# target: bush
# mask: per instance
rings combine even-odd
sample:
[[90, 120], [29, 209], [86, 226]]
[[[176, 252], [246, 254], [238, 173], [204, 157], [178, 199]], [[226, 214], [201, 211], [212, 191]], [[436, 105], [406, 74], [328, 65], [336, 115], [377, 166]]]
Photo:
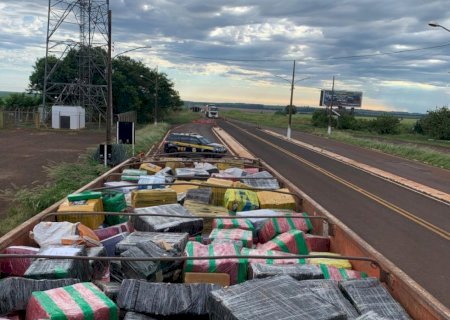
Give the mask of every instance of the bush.
[[434, 111], [428, 111], [427, 115], [421, 119], [419, 123], [424, 133], [435, 139], [450, 140], [450, 109], [447, 107], [443, 107]]
[[[292, 108], [292, 113], [290, 114], [296, 114], [297, 112], [297, 107], [293, 105]], [[284, 114], [289, 114], [289, 109], [290, 105], [287, 105], [285, 108], [284, 112], [286, 113]]]
[[356, 124], [356, 120], [354, 116], [354, 115], [351, 114], [344, 111], [345, 112], [341, 112], [341, 114], [338, 118], [337, 123], [337, 128], [340, 129], [345, 130], [352, 129], [350, 130], [355, 130]]
[[398, 133], [399, 129], [400, 121], [399, 119], [391, 115], [386, 114], [378, 117], [370, 122], [370, 126], [373, 131], [375, 131], [380, 134], [393, 134]]
[[[312, 125], [316, 127], [327, 127], [328, 125], [329, 118], [328, 117], [327, 110], [325, 109], [315, 110], [312, 116], [311, 121]], [[334, 127], [336, 126], [336, 118], [335, 120], [333, 116], [331, 125]]]
[[279, 116], [286, 116], [286, 114], [285, 110], [278, 110], [274, 112], [274, 115]]

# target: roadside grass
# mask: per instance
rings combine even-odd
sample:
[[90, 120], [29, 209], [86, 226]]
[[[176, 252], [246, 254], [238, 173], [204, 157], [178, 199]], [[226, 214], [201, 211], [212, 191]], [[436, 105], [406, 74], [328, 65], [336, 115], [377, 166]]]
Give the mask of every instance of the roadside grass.
[[[4, 190], [0, 191], [0, 197], [13, 202], [7, 214], [0, 225], [0, 236], [5, 234], [12, 229], [38, 213], [99, 176], [109, 169], [98, 163], [95, 159], [96, 149], [89, 149], [85, 154], [81, 155], [79, 161], [75, 163], [51, 163], [44, 168], [48, 178], [48, 183], [37, 185], [33, 185], [29, 187]], [[152, 145], [163, 138], [169, 127], [168, 123], [161, 123], [156, 126], [152, 125], [148, 125], [136, 131], [136, 151], [144, 151], [149, 150]], [[129, 150], [131, 156], [131, 146], [127, 146]]]
[[204, 114], [200, 112], [193, 112], [189, 110], [184, 109], [180, 111], [173, 111], [166, 115], [164, 121], [172, 125], [174, 125], [188, 123], [192, 122], [194, 120], [202, 118]]
[[[417, 119], [403, 119], [401, 123], [402, 127], [402, 133], [395, 135], [380, 135], [369, 132], [347, 131], [333, 129], [333, 134], [328, 137], [326, 128], [318, 128], [311, 125], [311, 115], [297, 114], [292, 116], [292, 129], [301, 131], [340, 141], [346, 143], [376, 150], [408, 159], [417, 161], [434, 166], [450, 170], [450, 153], [433, 149], [433, 146], [444, 147], [450, 147], [449, 141], [431, 141], [428, 137], [404, 132], [410, 132], [412, 127]], [[279, 115], [266, 113], [248, 112], [242, 110], [222, 111], [223, 117], [250, 123], [261, 126], [279, 128], [287, 128], [288, 117], [285, 115]], [[394, 143], [399, 141], [405, 144]]]

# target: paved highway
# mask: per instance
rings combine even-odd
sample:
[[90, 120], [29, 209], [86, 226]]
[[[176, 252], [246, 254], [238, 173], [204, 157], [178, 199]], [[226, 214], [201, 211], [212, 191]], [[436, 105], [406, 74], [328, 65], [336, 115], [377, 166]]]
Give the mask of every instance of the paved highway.
[[376, 249], [393, 262], [444, 304], [450, 308], [450, 206], [347, 165], [265, 133], [253, 126], [219, 121], [218, 124], [256, 156], [264, 160], [343, 222]]

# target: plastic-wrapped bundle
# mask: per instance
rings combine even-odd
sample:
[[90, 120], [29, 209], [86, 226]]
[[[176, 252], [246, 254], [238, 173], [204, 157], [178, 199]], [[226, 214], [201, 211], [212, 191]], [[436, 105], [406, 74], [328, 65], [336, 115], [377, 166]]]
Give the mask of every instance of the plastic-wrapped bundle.
[[411, 319], [406, 312], [398, 302], [396, 302], [386, 289], [381, 284], [377, 278], [368, 278], [366, 279], [350, 280], [340, 281], [339, 286], [343, 292], [358, 311], [361, 314], [371, 311], [375, 312], [379, 315], [388, 319], [397, 320]]
[[125, 278], [123, 273], [122, 271], [121, 262], [119, 261], [114, 261], [114, 260], [110, 262], [110, 279], [113, 281], [121, 283]]
[[274, 264], [305, 264], [305, 259], [301, 259], [289, 258], [289, 256], [294, 256], [296, 255], [280, 251], [255, 249], [241, 248], [241, 255], [246, 256], [269, 256], [286, 257], [286, 259], [260, 259], [252, 258], [248, 259], [249, 264], [250, 263]]
[[[139, 231], [156, 232], [186, 232], [192, 235], [200, 233], [203, 228], [203, 219], [194, 217], [189, 211], [179, 204], [168, 204], [159, 206], [135, 209], [135, 213], [141, 213], [161, 214], [161, 216], [133, 216], [131, 220], [135, 229]], [[171, 215], [192, 216], [192, 219], [173, 217], [164, 217], [164, 215]]]
[[109, 319], [113, 320], [118, 319], [119, 311], [115, 303], [111, 300], [94, 285], [91, 283], [79, 283], [70, 286], [43, 291], [33, 292], [32, 296], [27, 306], [27, 320], [42, 319]]
[[265, 218], [265, 216], [283, 216], [292, 212], [290, 211], [275, 210], [265, 209], [261, 209], [257, 210], [252, 210], [248, 211], [236, 212], [236, 215], [239, 216], [243, 217], [248, 216], [258, 216], [258, 218], [249, 218], [249, 219], [253, 224], [255, 228], [256, 232], [258, 232], [263, 226], [269, 218]]
[[142, 163], [140, 166], [139, 170], [145, 170], [147, 175], [153, 175], [157, 173], [162, 169], [160, 166], [150, 163]]
[[250, 248], [253, 246], [253, 233], [250, 231], [239, 229], [213, 229], [209, 237], [210, 238], [212, 242], [213, 241], [217, 239], [222, 239], [242, 241], [243, 246]]
[[319, 267], [315, 265], [291, 264], [276, 264], [274, 265], [258, 263], [250, 263], [249, 268], [249, 279], [264, 278], [272, 276], [283, 275], [287, 275], [297, 280], [323, 279], [324, 275], [322, 271]]
[[299, 292], [306, 293], [310, 293], [316, 296], [325, 300], [329, 303], [332, 304], [341, 310], [346, 314], [348, 319], [354, 319], [359, 315], [356, 309], [352, 305], [344, 296], [340, 290], [336, 282], [332, 280], [325, 280], [307, 280], [298, 282], [298, 288]]
[[[285, 232], [292, 230], [299, 230], [305, 232], [310, 232], [313, 228], [311, 222], [306, 213], [301, 214], [295, 214], [291, 216], [287, 217], [273, 218], [268, 219], [258, 233], [258, 238], [261, 244], [269, 241], [275, 237]], [[296, 217], [302, 217], [300, 218], [294, 218]]]
[[122, 284], [117, 301], [119, 307], [124, 310], [131, 311], [153, 315], [170, 316], [196, 315], [198, 316], [207, 314], [208, 310], [206, 305], [209, 294], [212, 290], [221, 288], [217, 285], [200, 283], [194, 284], [151, 283], [137, 280], [125, 279]]
[[302, 231], [296, 230], [291, 230], [281, 234], [269, 241], [263, 244], [258, 244], [257, 248], [261, 250], [273, 250], [287, 252], [297, 254], [308, 254], [309, 252]]
[[298, 285], [302, 281], [297, 281], [288, 276], [277, 276], [268, 278], [251, 280], [244, 283], [219, 290], [212, 291], [208, 301], [210, 320], [231, 320], [240, 319], [244, 320], [257, 319], [261, 320], [306, 319], [336, 320], [347, 319], [346, 314], [336, 306], [328, 302], [312, 293], [306, 292], [300, 294]]
[[248, 168], [243, 168], [244, 172], [245, 172], [244, 176], [247, 175], [249, 175], [254, 174], [259, 172], [259, 168], [254, 167], [250, 167]]
[[125, 239], [129, 234], [128, 232], [124, 232], [102, 240], [101, 243], [104, 247], [106, 249], [107, 255], [112, 257], [116, 255], [116, 245]]
[[237, 177], [231, 174], [227, 173], [226, 173], [222, 171], [221, 173], [215, 173], [211, 174], [212, 179], [213, 178], [222, 179], [234, 182], [239, 181], [239, 179], [242, 177]]
[[187, 168], [176, 168], [175, 170], [177, 179], [178, 178], [194, 178], [196, 177], [201, 178], [208, 177], [210, 176], [209, 172], [203, 169]]
[[[131, 279], [141, 279], [149, 281], [162, 281], [162, 272], [158, 261], [121, 261], [122, 271], [125, 277]], [[122, 253], [121, 252], [121, 257], [133, 257], [131, 258], [140, 257], [144, 257], [145, 255], [143, 251], [137, 247], [133, 247]]]
[[156, 319], [151, 317], [144, 314], [137, 313], [133, 312], [127, 312], [123, 320], [156, 320]]
[[364, 272], [360, 272], [355, 270], [351, 270], [342, 268], [337, 268], [332, 266], [328, 266], [323, 264], [319, 265], [324, 275], [325, 280], [326, 279], [330, 279], [338, 281], [341, 280], [354, 279], [358, 279], [367, 278], [367, 274]]
[[119, 254], [137, 245], [137, 243], [143, 242], [152, 241], [156, 243], [163, 243], [167, 244], [171, 246], [175, 249], [180, 251], [184, 250], [189, 237], [188, 233], [176, 233], [144, 232], [135, 231], [129, 235], [121, 241], [116, 245], [116, 252]]
[[[17, 258], [13, 259], [0, 259], [0, 270], [2, 274], [9, 276], [23, 276], [25, 272], [31, 264], [33, 260], [30, 258]], [[23, 246], [10, 246], [3, 250], [2, 254], [38, 254], [39, 248]]]
[[120, 224], [104, 228], [94, 230], [94, 232], [100, 240], [103, 240], [111, 237], [123, 232], [133, 232], [134, 230], [133, 226], [129, 222], [125, 222]]
[[304, 234], [308, 249], [311, 252], [326, 252], [330, 251], [330, 247], [331, 243], [330, 237], [326, 236], [321, 236], [309, 234]]
[[174, 190], [168, 189], [146, 189], [144, 190], [136, 190], [132, 191], [131, 196], [131, 200], [133, 208], [138, 208], [156, 206], [167, 204], [177, 203], [177, 194]]
[[[66, 200], [61, 203], [57, 211], [60, 212], [68, 212], [72, 211], [89, 212], [100, 212], [104, 211], [102, 199], [92, 199], [84, 201], [70, 202]], [[66, 221], [76, 223], [78, 222], [92, 229], [96, 229], [104, 222], [105, 216], [101, 214], [89, 215], [66, 214], [64, 215], [58, 215], [56, 218], [58, 222], [62, 222]]]
[[147, 171], [146, 170], [134, 169], [125, 169], [122, 171], [122, 175], [129, 176], [136, 176], [147, 175]]
[[[285, 209], [294, 210], [296, 207], [296, 202], [294, 196], [290, 194], [270, 191], [258, 191], [257, 194], [260, 206], [260, 208]], [[280, 189], [276, 191], [289, 192], [289, 189]]]
[[[103, 202], [105, 212], [120, 212], [126, 209], [127, 205], [125, 197], [125, 194], [119, 191], [110, 190], [103, 192], [102, 200]], [[122, 223], [127, 222], [129, 219], [127, 215], [105, 215], [105, 223], [110, 226], [115, 225]]]
[[219, 206], [223, 206], [224, 202], [224, 197], [225, 193], [227, 190], [227, 188], [231, 188], [233, 184], [233, 181], [224, 179], [212, 178], [210, 178], [206, 181], [205, 186], [208, 186], [212, 188], [212, 196], [211, 203], [214, 205]]
[[[234, 258], [230, 259], [204, 260], [186, 260], [184, 267], [184, 272], [217, 273], [226, 273], [230, 275], [230, 283], [233, 284], [245, 281], [247, 276], [247, 262], [243, 259]], [[208, 256], [212, 257], [233, 255], [240, 255], [239, 247], [231, 243], [221, 243], [217, 244], [203, 245], [197, 242], [188, 242], [185, 251], [185, 255], [189, 257], [197, 257]]]
[[278, 182], [269, 172], [265, 171], [262, 171], [257, 173], [248, 175], [244, 177], [241, 181], [247, 185], [254, 188], [261, 189], [280, 189], [280, 186]]
[[232, 244], [238, 247], [239, 251], [244, 247], [244, 245], [242, 241], [238, 240], [228, 239], [224, 238], [220, 239], [221, 238], [212, 240], [211, 242], [209, 238], [208, 239], [205, 243], [206, 244], [210, 244], [217, 245], [221, 244], [226, 243]]
[[28, 302], [31, 296], [34, 291], [42, 291], [74, 284], [80, 281], [77, 279], [69, 279], [47, 280], [38, 280], [15, 277], [11, 277], [0, 280], [0, 314], [6, 314], [15, 311], [25, 310]]
[[370, 311], [368, 312], [363, 314], [354, 320], [389, 320], [388, 318], [382, 317], [378, 314], [376, 312]]
[[[91, 279], [96, 280], [109, 280], [109, 262], [104, 260], [89, 260], [89, 268], [91, 276]], [[92, 257], [107, 257], [107, 250], [103, 247], [93, 247], [85, 249], [87, 252], [87, 256]]]
[[101, 281], [95, 281], [94, 284], [109, 298], [115, 302], [116, 302], [118, 294], [120, 290], [121, 284], [117, 282]]
[[78, 225], [70, 222], [40, 222], [34, 227], [30, 237], [42, 248], [50, 246], [61, 245], [61, 238], [76, 235], [78, 234], [77, 226]]
[[197, 189], [189, 189], [186, 194], [186, 200], [191, 200], [206, 204], [209, 204], [211, 200], [212, 194], [212, 189], [210, 188], [199, 188]]
[[219, 169], [215, 166], [209, 163], [205, 162], [195, 162], [194, 165], [195, 168], [198, 169], [205, 170], [209, 173], [211, 174], [214, 173], [219, 173]]
[[224, 196], [224, 206], [229, 210], [234, 212], [239, 211], [243, 211], [254, 210], [259, 208], [259, 204], [256, 192], [248, 190], [238, 189], [227, 189]]
[[307, 263], [312, 264], [323, 264], [328, 266], [332, 266], [337, 268], [352, 269], [352, 265], [350, 261], [346, 259], [333, 259], [333, 257], [339, 257], [340, 255], [336, 253], [326, 252], [310, 252], [310, 255], [325, 255], [331, 257], [329, 258], [309, 258], [307, 259]]
[[[82, 281], [90, 281], [90, 275], [88, 260], [62, 259], [49, 259], [39, 258], [34, 261], [26, 271], [23, 277], [35, 279], [51, 279], [72, 278], [79, 279]], [[39, 255], [71, 256], [86, 256], [86, 252], [85, 248], [75, 247], [48, 247], [39, 251]]]
[[244, 169], [243, 169], [235, 167], [231, 168], [228, 168], [224, 170], [223, 169], [223, 173], [231, 175], [235, 177], [242, 177], [248, 174], [247, 173]]
[[[165, 188], [165, 185], [164, 185], [166, 181], [164, 176], [154, 175], [145, 175], [140, 177], [138, 181], [138, 189], [160, 189]], [[144, 185], [146, 184], [152, 184], [150, 185]]]
[[165, 178], [165, 182], [168, 183], [172, 183], [174, 180], [172, 169], [169, 167], [165, 167], [155, 174], [155, 176], [161, 176]]
[[222, 207], [203, 203], [191, 200], [186, 200], [183, 205], [186, 209], [190, 211], [194, 215], [199, 215], [211, 217], [204, 219], [203, 226], [203, 231], [204, 233], [212, 231], [212, 218], [221, 215], [228, 215], [228, 210], [222, 206]]
[[254, 232], [254, 227], [252, 223], [249, 219], [226, 219], [218, 218], [213, 220], [212, 228], [223, 229], [239, 229], [246, 230]]
[[133, 190], [137, 189], [137, 185], [134, 183], [126, 181], [107, 181], [109, 182], [105, 182], [103, 186], [105, 187], [112, 188], [107, 190], [114, 190], [123, 192], [125, 194], [129, 193]]

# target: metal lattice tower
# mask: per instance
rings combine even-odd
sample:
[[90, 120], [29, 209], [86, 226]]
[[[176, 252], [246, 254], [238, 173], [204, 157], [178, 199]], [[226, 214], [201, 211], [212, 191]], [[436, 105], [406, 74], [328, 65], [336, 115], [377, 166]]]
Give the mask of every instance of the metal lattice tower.
[[[53, 104], [68, 105], [75, 105], [85, 107], [87, 116], [91, 118], [105, 115], [107, 96], [107, 73], [108, 21], [109, 0], [49, 0], [44, 82], [43, 89], [43, 104], [45, 110]], [[67, 69], [63, 62], [65, 60], [75, 60], [78, 66], [77, 70]]]

